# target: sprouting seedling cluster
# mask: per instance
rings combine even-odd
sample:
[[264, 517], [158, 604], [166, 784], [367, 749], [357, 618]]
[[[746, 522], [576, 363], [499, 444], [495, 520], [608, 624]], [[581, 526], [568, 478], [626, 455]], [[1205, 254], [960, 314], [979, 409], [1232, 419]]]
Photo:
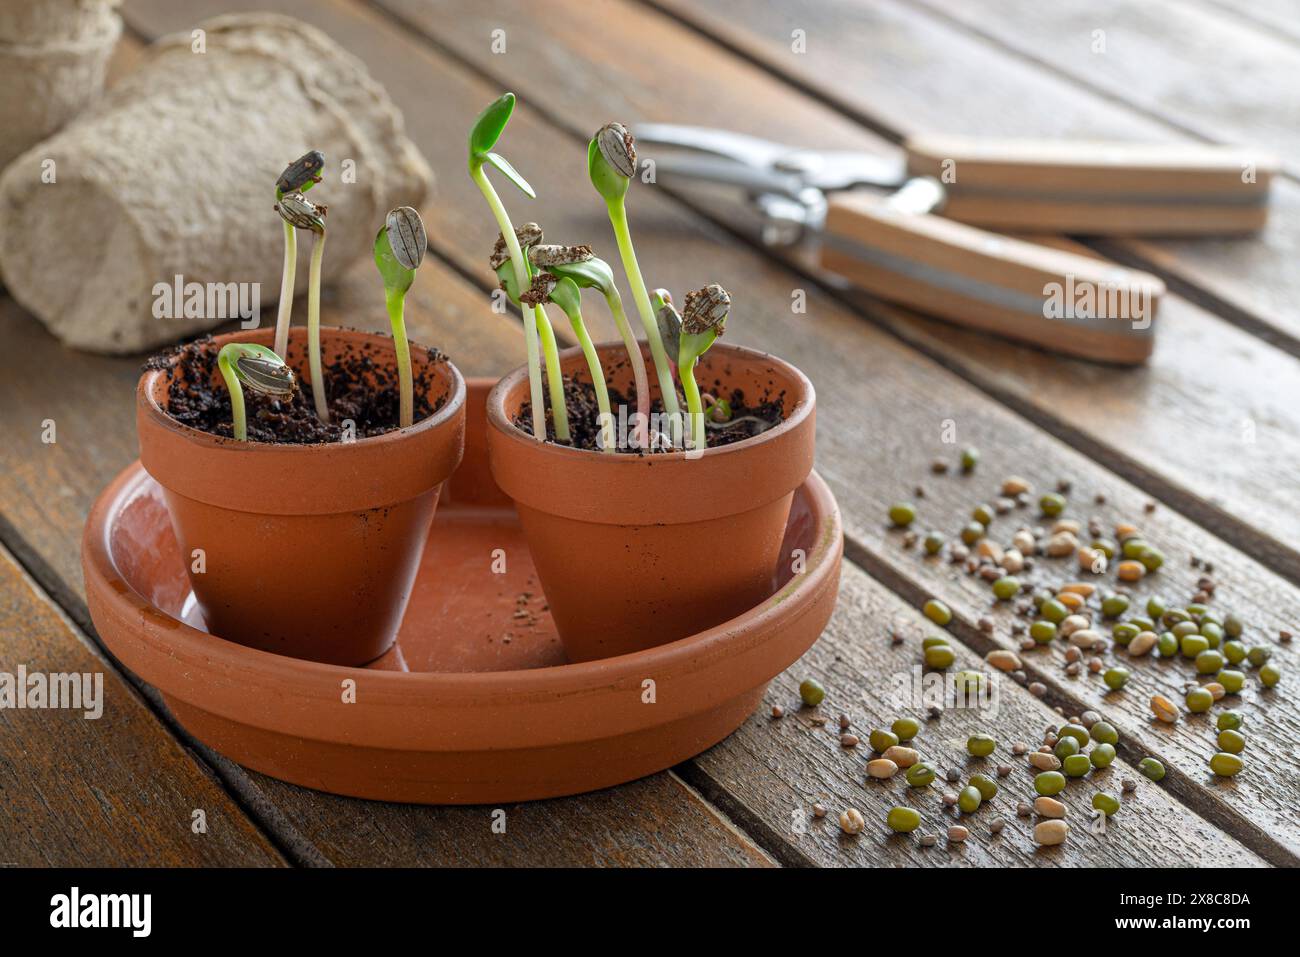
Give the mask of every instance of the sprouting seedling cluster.
[[[538, 442], [546, 440], [546, 421], [542, 409], [542, 372], [539, 352], [544, 354], [556, 441], [569, 442], [568, 419], [553, 332], [543, 307], [549, 303], [558, 306], [568, 318], [586, 360], [601, 417], [601, 450], [614, 452], [609, 391], [600, 360], [586, 328], [581, 309], [581, 291], [593, 288], [605, 299], [628, 354], [635, 385], [634, 441], [639, 448], [651, 448], [649, 380], [642, 348], [627, 319], [611, 268], [586, 245], [544, 244], [542, 230], [534, 222], [515, 229], [483, 169], [486, 163], [495, 167], [532, 199], [536, 192], [494, 148], [514, 108], [515, 96], [507, 92], [481, 113], [469, 135], [470, 175], [487, 201], [501, 231], [489, 261], [507, 295], [524, 313], [533, 432]], [[688, 317], [679, 317], [667, 292], [658, 289], [653, 302], [641, 272], [628, 227], [625, 198], [637, 168], [635, 140], [623, 124], [610, 123], [599, 129], [588, 144], [588, 176], [604, 202], [654, 367], [671, 436], [656, 435], [676, 448], [703, 448], [707, 441], [702, 398], [693, 376], [699, 359], [723, 331], [731, 297], [715, 283], [687, 296]], [[691, 437], [686, 438], [675, 372], [679, 374], [692, 422]], [[720, 399], [712, 407], [715, 417], [731, 412]]]
[[[277, 398], [291, 398], [296, 390], [296, 377], [286, 361], [295, 276], [297, 230], [305, 230], [314, 235], [309, 274], [307, 334], [309, 367], [315, 412], [320, 421], [328, 424], [330, 420], [320, 343], [320, 295], [327, 206], [310, 201], [304, 193], [321, 181], [325, 158], [322, 152], [313, 149], [289, 165], [277, 179], [275, 209], [283, 221], [285, 233], [285, 258], [273, 350], [256, 344], [233, 342], [220, 349], [217, 365], [230, 393], [234, 436], [240, 440], [248, 439], [243, 387]], [[394, 338], [399, 384], [399, 428], [413, 425], [414, 391], [409, 342], [406, 333], [404, 313], [405, 296], [427, 249], [427, 233], [418, 211], [404, 205], [389, 211], [374, 240], [374, 258], [385, 288], [386, 305]]]

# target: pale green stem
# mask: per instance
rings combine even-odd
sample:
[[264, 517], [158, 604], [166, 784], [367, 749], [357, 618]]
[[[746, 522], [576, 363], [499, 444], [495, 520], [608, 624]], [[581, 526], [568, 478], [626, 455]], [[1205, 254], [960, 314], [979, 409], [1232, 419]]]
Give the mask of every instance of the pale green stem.
[[649, 412], [649, 388], [646, 368], [639, 341], [634, 336], [624, 310], [621, 298], [616, 288], [611, 288], [606, 300], [629, 355], [632, 364], [636, 394], [636, 439], [640, 448], [647, 449], [649, 445], [648, 434]]
[[657, 323], [632, 245], [624, 204], [621, 198], [606, 200], [609, 216], [615, 235], [622, 261], [647, 338], [656, 370], [665, 410], [670, 416], [674, 444], [679, 446], [681, 438], [680, 406], [678, 402], [670, 364], [663, 345]]
[[289, 222], [284, 222], [285, 246], [285, 254], [275, 333], [274, 350], [281, 360], [287, 360], [287, 352], [290, 323], [296, 275], [296, 230]]
[[[510, 254], [518, 288], [521, 294], [530, 287], [522, 252], [508, 215], [491, 183], [480, 166], [471, 166], [471, 176], [489, 205]], [[539, 443], [546, 440], [545, 411], [543, 401], [536, 312], [522, 308], [524, 322], [534, 437]]]
[[326, 399], [326, 393], [321, 360], [320, 335], [320, 301], [321, 267], [326, 235], [323, 232], [313, 233], [314, 239], [310, 262], [308, 300], [308, 337], [309, 359], [312, 389], [316, 412], [320, 421], [327, 424], [331, 421]]
[[247, 441], [246, 414], [241, 384], [235, 374], [226, 355], [219, 353], [218, 358], [219, 371], [223, 378], [229, 392], [232, 411], [232, 420], [234, 439], [241, 441]]
[[579, 308], [574, 310], [568, 316], [589, 368], [593, 381], [601, 423], [602, 439], [602, 452], [613, 454], [616, 450], [616, 444], [613, 434], [613, 421], [608, 391], [599, 357], [587, 331]]
[[562, 374], [560, 369], [558, 347], [554, 331], [543, 306], [535, 306], [534, 311], [546, 366], [548, 389], [550, 394], [553, 419], [557, 441], [569, 442], [571, 437]]
[[706, 439], [702, 400], [694, 375], [698, 357], [692, 359], [687, 367], [679, 366], [680, 377], [687, 402], [688, 412], [692, 427], [692, 449], [701, 450], [706, 449]]
[[405, 428], [413, 425], [413, 387], [410, 351], [404, 321], [404, 293], [390, 289], [386, 294], [386, 304], [394, 339], [399, 379], [399, 427]]

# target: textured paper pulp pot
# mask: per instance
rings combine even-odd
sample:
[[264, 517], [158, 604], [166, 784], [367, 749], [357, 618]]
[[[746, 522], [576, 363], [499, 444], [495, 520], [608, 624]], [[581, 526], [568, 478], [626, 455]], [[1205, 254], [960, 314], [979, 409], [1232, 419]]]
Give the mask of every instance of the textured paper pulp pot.
[[[811, 383], [799, 370], [775, 356], [719, 342], [702, 359], [696, 373], [701, 389], [725, 396], [740, 388], [750, 404], [783, 397], [785, 420], [757, 437], [692, 456], [685, 453], [644, 455], [589, 452], [536, 441], [513, 424], [529, 394], [526, 368], [517, 369], [499, 382], [488, 398], [488, 452], [494, 480], [514, 500], [551, 612], [571, 662], [600, 659], [660, 645], [720, 624], [760, 602], [768, 593], [776, 563], [795, 559], [779, 553], [794, 490], [810, 475], [814, 458], [815, 394]], [[629, 395], [631, 374], [623, 345], [610, 343], [597, 347], [612, 388]], [[590, 380], [580, 349], [560, 353], [564, 374]], [[657, 396], [651, 357], [646, 356], [653, 396]]]
[[[0, 170], [21, 153], [57, 131], [100, 96], [107, 66], [122, 30], [122, 20], [107, 7], [92, 13], [80, 35], [55, 39], [51, 41], [0, 43], [0, 118]], [[47, 172], [41, 161], [55, 158], [49, 154], [29, 155], [29, 179], [36, 184], [49, 185], [41, 178]], [[25, 29], [26, 23], [14, 23], [13, 30]], [[70, 163], [63, 171], [73, 168]]]
[[[408, 428], [352, 442], [293, 445], [241, 442], [185, 427], [164, 413], [171, 369], [148, 371], [141, 378], [137, 394], [137, 422], [143, 466], [163, 488], [172, 523], [201, 613], [211, 633], [258, 649], [331, 664], [359, 665], [378, 657], [393, 644], [407, 604], [442, 485], [461, 460], [464, 442], [464, 382], [451, 362], [430, 363], [426, 350], [412, 344], [413, 373], [429, 372], [430, 405], [443, 398], [439, 411]], [[395, 360], [392, 339], [356, 331], [322, 328], [323, 363], [350, 355], [370, 356], [378, 368], [391, 370]], [[305, 331], [295, 328], [287, 360], [301, 372], [305, 367]], [[270, 345], [272, 329], [216, 337], [217, 346], [233, 340]]]
[[122, 0], [0, 0], [0, 44], [37, 45], [82, 40], [97, 33], [107, 19], [111, 18]]

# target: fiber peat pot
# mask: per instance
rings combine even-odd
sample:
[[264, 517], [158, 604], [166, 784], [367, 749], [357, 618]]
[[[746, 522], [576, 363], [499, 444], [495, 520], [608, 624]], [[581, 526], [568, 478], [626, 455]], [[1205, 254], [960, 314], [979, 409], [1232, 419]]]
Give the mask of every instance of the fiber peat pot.
[[[755, 437], [696, 453], [638, 454], [585, 451], [535, 439], [515, 425], [529, 392], [526, 366], [504, 377], [487, 397], [488, 457], [495, 482], [513, 499], [554, 620], [570, 661], [590, 661], [647, 649], [709, 629], [757, 605], [768, 595], [778, 562], [794, 562], [795, 556], [782, 554], [782, 542], [794, 492], [811, 474], [814, 459], [815, 393], [812, 384], [798, 369], [773, 355], [720, 342], [702, 357], [695, 375], [702, 390], [727, 395], [739, 388], [750, 406], [780, 398], [783, 421]], [[611, 388], [629, 394], [631, 371], [623, 344], [609, 342], [597, 348]], [[572, 348], [559, 355], [563, 374], [591, 381], [581, 349]]]
[[[511, 502], [492, 482], [486, 455], [485, 399], [493, 382], [468, 383], [465, 457], [443, 492], [398, 641], [385, 655], [359, 669], [278, 656], [226, 640], [195, 615], [185, 555], [177, 542], [160, 486], [135, 462], [107, 487], [91, 509], [81, 546], [89, 609], [100, 637], [120, 662], [161, 692], [168, 708], [194, 737], [242, 765], [297, 784], [340, 794], [392, 801], [487, 804], [560, 796], [611, 786], [673, 766], [718, 743], [755, 711], [770, 680], [790, 666], [817, 640], [836, 606], [843, 532], [834, 497], [815, 472], [796, 490], [781, 550], [803, 549], [808, 559], [797, 575], [785, 562], [776, 568], [762, 601], [729, 621], [669, 644], [601, 661], [567, 663]], [[501, 574], [489, 572], [488, 555], [498, 548], [508, 557]], [[656, 705], [645, 706], [646, 681], [654, 681]], [[345, 701], [339, 690], [351, 681], [356, 702]]]
[[[137, 389], [137, 423], [143, 468], [159, 483], [199, 610], [211, 632], [241, 644], [287, 656], [340, 665], [361, 665], [382, 655], [394, 641], [403, 618], [442, 486], [461, 460], [464, 442], [464, 381], [450, 361], [431, 361], [426, 350], [412, 344], [412, 362], [418, 389], [424, 372], [429, 403], [436, 411], [410, 427], [355, 441], [300, 445], [236, 441], [184, 426], [165, 412], [174, 366], [144, 372]], [[336, 359], [369, 358], [378, 370], [393, 370], [395, 354], [393, 339], [352, 330], [321, 328], [322, 359], [327, 369]], [[306, 371], [305, 330], [294, 329], [287, 360], [301, 376]], [[216, 348], [232, 340], [270, 346], [273, 329], [217, 336]]]

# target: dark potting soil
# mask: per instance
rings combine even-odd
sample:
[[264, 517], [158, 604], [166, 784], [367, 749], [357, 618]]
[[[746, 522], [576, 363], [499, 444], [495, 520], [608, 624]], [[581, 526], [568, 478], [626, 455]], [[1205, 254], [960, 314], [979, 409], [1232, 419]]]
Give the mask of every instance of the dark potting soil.
[[[268, 443], [305, 444], [342, 441], [343, 433], [340, 423], [348, 419], [355, 423], [355, 439], [377, 436], [397, 429], [400, 400], [396, 369], [378, 364], [368, 352], [360, 350], [325, 365], [324, 371], [331, 422], [325, 425], [317, 418], [310, 383], [300, 378], [298, 391], [289, 399], [267, 397], [248, 388], [243, 389], [249, 440]], [[217, 368], [218, 349], [210, 335], [160, 353], [145, 362], [145, 370], [175, 368], [168, 390], [167, 412], [180, 423], [210, 434], [233, 438], [231, 399]], [[414, 378], [413, 416], [415, 423], [435, 413], [447, 399], [439, 395], [434, 406], [429, 406], [430, 376], [427, 366], [424, 372], [416, 368]], [[427, 350], [430, 363], [444, 362], [447, 358], [435, 349]]]
[[[731, 405], [732, 417], [728, 423], [716, 423], [706, 413], [707, 447], [713, 448], [732, 444], [755, 436], [773, 427], [784, 419], [785, 392], [753, 406], [748, 405], [743, 390], [734, 389], [727, 393], [720, 382], [707, 383], [700, 381], [701, 392], [725, 396]], [[571, 377], [565, 377], [565, 391], [572, 447], [598, 452], [600, 431], [598, 406], [594, 387], [589, 382]], [[635, 395], [628, 396], [610, 388], [609, 397], [616, 423], [617, 452], [621, 454], [656, 454], [673, 450], [665, 447], [646, 451], [626, 443], [617, 434], [620, 405], [627, 409], [627, 431], [632, 431], [632, 418], [635, 412]], [[526, 434], [533, 435], [531, 401], [525, 401], [513, 424]], [[545, 406], [548, 435], [554, 436], [552, 406], [543, 375]], [[651, 414], [664, 414], [662, 402], [656, 398], [651, 404]]]

